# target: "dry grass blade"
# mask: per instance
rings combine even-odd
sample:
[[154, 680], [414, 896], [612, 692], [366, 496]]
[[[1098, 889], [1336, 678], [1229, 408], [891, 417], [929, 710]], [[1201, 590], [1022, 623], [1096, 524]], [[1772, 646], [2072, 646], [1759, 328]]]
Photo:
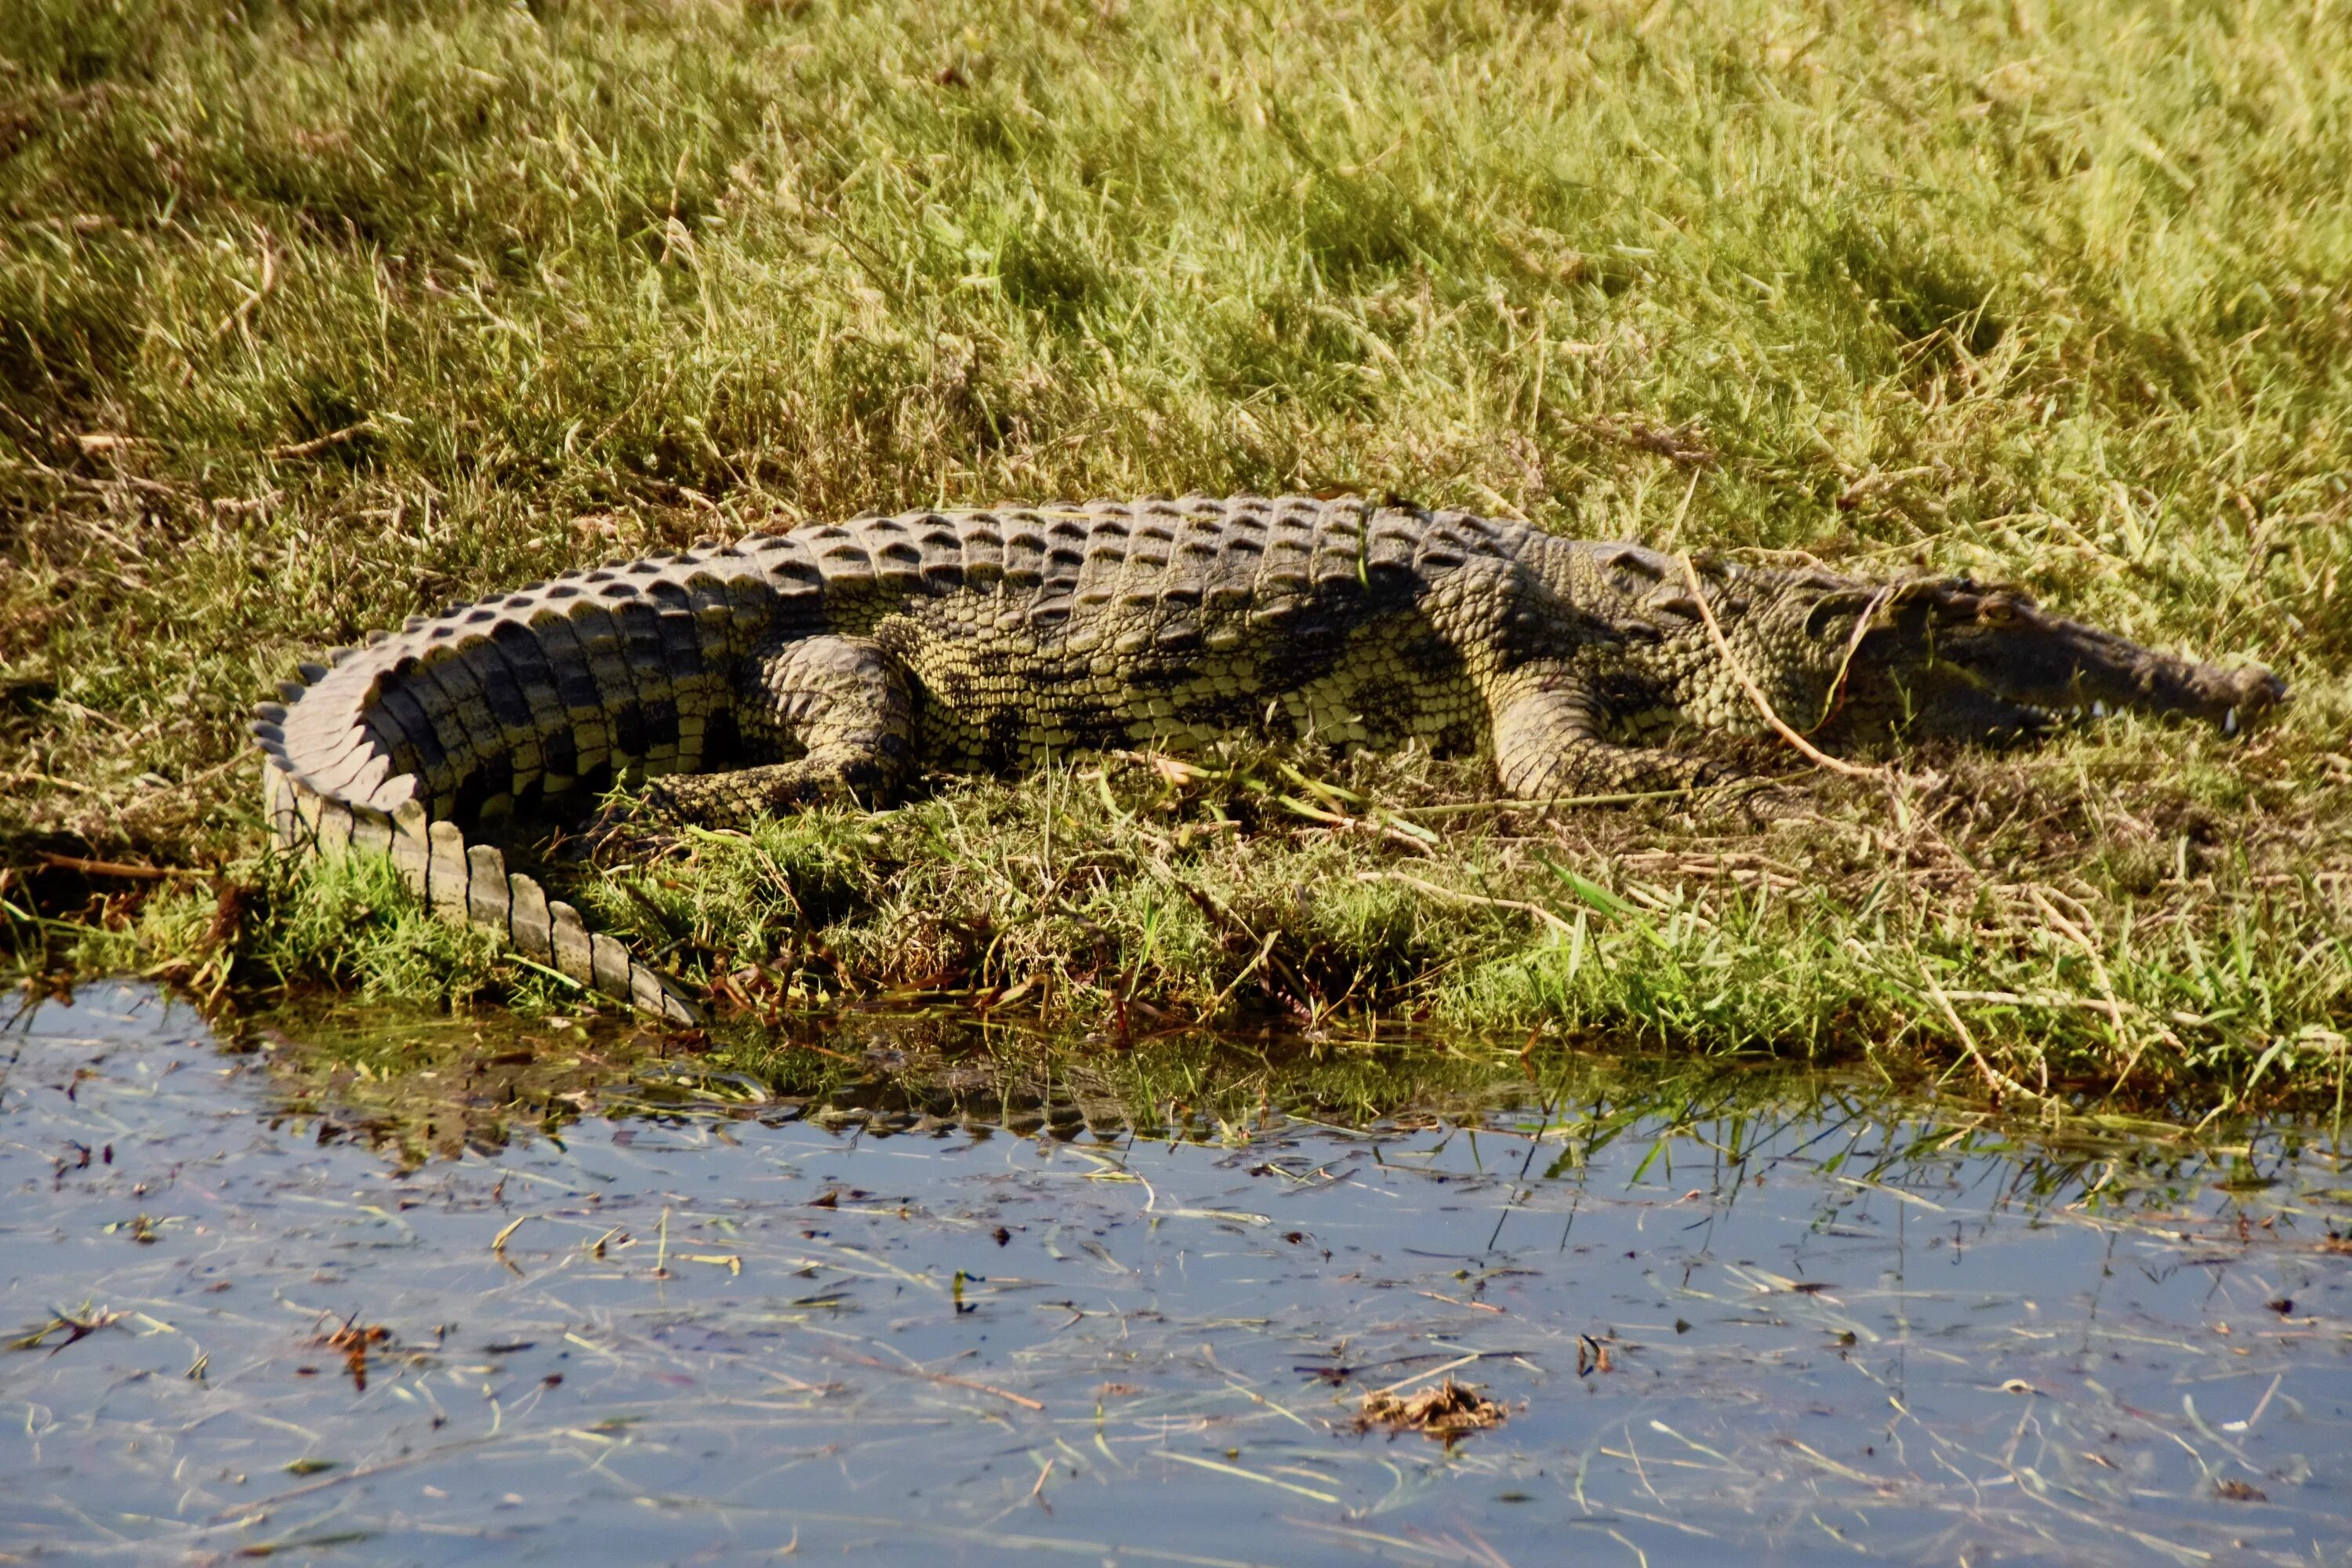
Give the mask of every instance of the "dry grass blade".
[[374, 431], [376, 426], [373, 420], [364, 420], [307, 440], [272, 447], [266, 449], [265, 456], [276, 460], [288, 460], [315, 456], [331, 448], [355, 440]]
[[1890, 776], [1889, 770], [1855, 764], [1824, 752], [1783, 720], [1731, 647], [1716, 616], [1692, 557], [1685, 552], [1677, 555], [1684, 575], [1715, 651], [1769, 727], [1791, 748], [1821, 768], [1853, 778], [1885, 778]]
[[169, 878], [191, 876], [196, 874], [183, 868], [169, 868], [89, 858], [43, 851], [39, 857], [41, 865], [58, 869], [71, 871], [91, 877], [144, 881], [160, 881]]
[[1451, 889], [1406, 873], [1391, 871], [1365, 871], [1357, 873], [1358, 880], [1370, 882], [1389, 881], [1409, 886], [1425, 894], [1458, 904], [1507, 910], [1532, 916], [1563, 935], [1572, 932], [1573, 927], [1555, 911], [1529, 901], [1490, 897]]
[[877, 1358], [852, 1354], [843, 1358], [855, 1363], [939, 1384], [961, 1388], [989, 1394], [1031, 1411], [1042, 1413], [1047, 1408], [1042, 1402], [1016, 1393], [980, 1382], [915, 1366], [893, 1364]]

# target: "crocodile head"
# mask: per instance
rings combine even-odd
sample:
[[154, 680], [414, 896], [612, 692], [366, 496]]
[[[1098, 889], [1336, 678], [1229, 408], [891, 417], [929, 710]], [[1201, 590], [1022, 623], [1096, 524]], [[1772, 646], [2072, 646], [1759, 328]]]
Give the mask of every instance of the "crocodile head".
[[1727, 633], [1732, 647], [1787, 722], [1832, 746], [1901, 737], [1995, 742], [2021, 738], [2116, 710], [2183, 716], [2233, 732], [2263, 718], [2286, 698], [2284, 683], [2259, 665], [2227, 668], [2166, 654], [2085, 625], [2047, 614], [2017, 589], [1979, 584], [1965, 578], [1916, 579], [1875, 586], [1812, 574], [1742, 574], [1738, 592], [1748, 601]]

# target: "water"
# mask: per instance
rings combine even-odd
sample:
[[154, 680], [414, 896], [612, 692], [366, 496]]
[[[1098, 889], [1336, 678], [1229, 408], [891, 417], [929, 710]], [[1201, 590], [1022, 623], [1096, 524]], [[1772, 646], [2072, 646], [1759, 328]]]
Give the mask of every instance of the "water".
[[[2117, 1136], [2060, 1147], [1876, 1103], [1848, 1085], [1729, 1095], [1715, 1109], [1492, 1105], [1339, 1129], [1268, 1113], [1223, 1143], [820, 1124], [741, 1084], [671, 1096], [671, 1115], [581, 1119], [502, 1145], [436, 1111], [442, 1157], [370, 1124], [393, 1091], [351, 1063], [320, 1070], [297, 1042], [227, 1053], [194, 1015], [141, 987], [110, 986], [29, 1012], [0, 1041], [0, 1328], [20, 1346], [0, 1356], [0, 1561], [647, 1563], [812, 1560], [1235, 1563], [2337, 1563], [2351, 1559], [2352, 1404], [2352, 1184], [2290, 1127], [2231, 1151]], [[1454, 1444], [1355, 1426], [1364, 1392], [1452, 1376], [1481, 1385], [1507, 1419]], [[501, 1103], [478, 1061], [444, 1107]], [[627, 1087], [550, 1091], [607, 1106]]]

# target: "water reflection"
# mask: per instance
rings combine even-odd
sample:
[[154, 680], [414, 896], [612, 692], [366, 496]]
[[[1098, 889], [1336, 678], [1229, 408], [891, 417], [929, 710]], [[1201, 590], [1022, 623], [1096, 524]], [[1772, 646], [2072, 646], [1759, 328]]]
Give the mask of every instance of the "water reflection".
[[[21, 1348], [0, 1362], [0, 1540], [23, 1557], [466, 1561], [484, 1554], [618, 1563], [859, 1550], [875, 1561], [1080, 1556], [1136, 1563], [1827, 1561], [2339, 1562], [2348, 1548], [2347, 1184], [2334, 1160], [2291, 1125], [2204, 1147], [2122, 1125], [2048, 1140], [1825, 1076], [1332, 1047], [1301, 1055], [1196, 1040], [1081, 1060], [920, 1021], [845, 1028], [763, 1064], [646, 1058], [633, 1042], [576, 1028], [327, 1018], [254, 1032], [232, 1053], [151, 992], [114, 987], [20, 1018], [0, 1046], [0, 1322]], [[1454, 1446], [1355, 1429], [1362, 1395], [1451, 1377], [1483, 1385], [1508, 1419]]]

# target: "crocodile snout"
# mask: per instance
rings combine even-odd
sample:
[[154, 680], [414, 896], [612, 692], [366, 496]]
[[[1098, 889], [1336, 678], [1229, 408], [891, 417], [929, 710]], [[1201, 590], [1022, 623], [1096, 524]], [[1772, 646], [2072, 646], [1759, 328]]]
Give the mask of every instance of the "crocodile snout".
[[2222, 721], [2223, 729], [2232, 731], [2267, 717], [2289, 702], [2292, 694], [2284, 679], [2262, 665], [2249, 665], [2229, 672], [2225, 678], [2230, 705]]

